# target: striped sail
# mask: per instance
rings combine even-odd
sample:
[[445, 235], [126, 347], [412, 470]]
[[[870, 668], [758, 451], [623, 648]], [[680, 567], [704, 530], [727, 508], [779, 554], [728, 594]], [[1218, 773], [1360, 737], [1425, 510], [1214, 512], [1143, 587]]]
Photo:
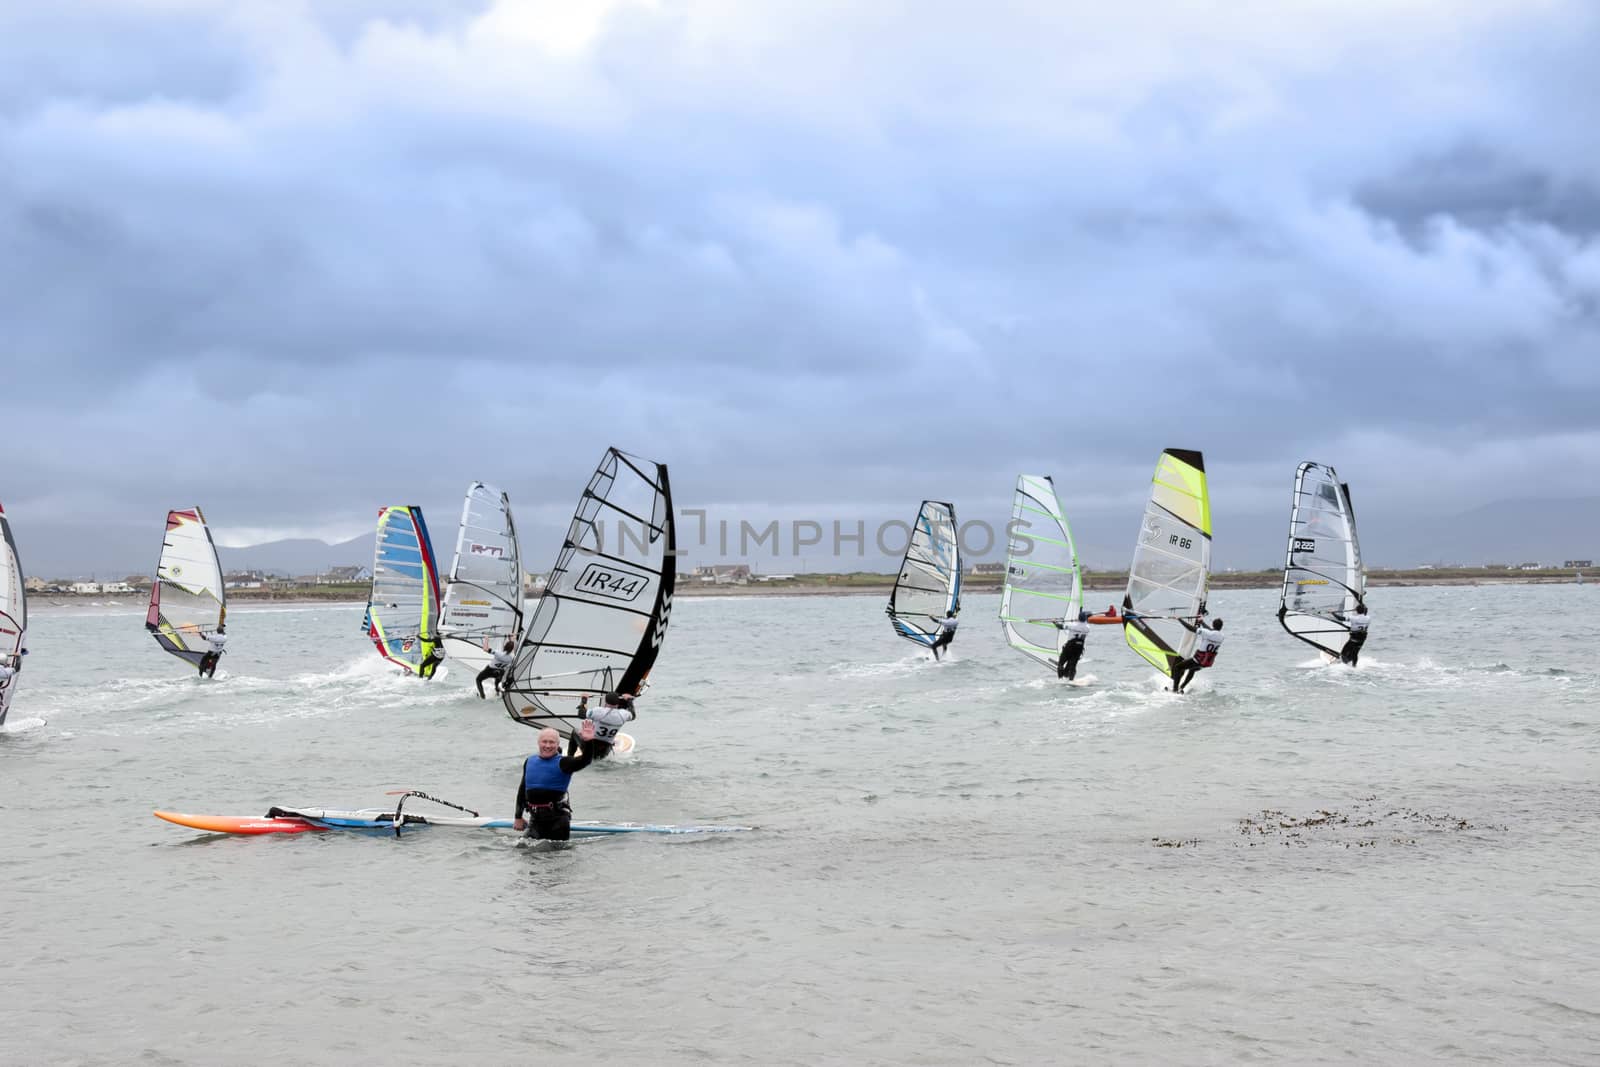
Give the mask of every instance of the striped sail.
[[676, 575], [675, 528], [667, 466], [609, 448], [585, 489], [540, 599], [530, 612], [516, 658], [502, 687], [508, 715], [527, 726], [553, 727], [566, 737], [579, 727], [574, 708], [583, 695], [593, 702], [608, 691], [639, 695], [657, 658], [668, 625]]
[[1339, 656], [1350, 630], [1342, 618], [1365, 598], [1366, 582], [1348, 486], [1340, 481], [1333, 468], [1306, 461], [1297, 468], [1280, 605], [1279, 620], [1287, 632], [1332, 657]]
[[379, 509], [372, 588], [364, 628], [381, 655], [412, 673], [419, 673], [438, 640], [437, 632], [440, 610], [440, 584], [433, 550], [421, 509], [415, 506], [387, 506]]
[[[9, 521], [0, 507], [0, 663], [20, 669], [27, 627], [27, 608], [24, 576]], [[0, 724], [4, 723], [21, 678], [19, 673], [8, 681], [0, 682]]]
[[1013, 648], [1053, 670], [1069, 634], [1055, 624], [1076, 618], [1082, 607], [1082, 578], [1073, 538], [1050, 475], [1020, 475], [1017, 481], [1010, 524], [1006, 574], [999, 614], [1006, 639]]
[[473, 482], [466, 492], [454, 558], [444, 597], [440, 626], [450, 661], [459, 663], [476, 674], [490, 662], [491, 652], [499, 650], [508, 639], [515, 639], [520, 635], [524, 598], [518, 539], [507, 494], [480, 482]]
[[186, 510], [169, 510], [162, 549], [147, 611], [146, 627], [162, 649], [192, 665], [197, 665], [210, 648], [207, 638], [226, 622], [226, 596], [221, 568], [211, 535], [199, 506]]
[[924, 501], [919, 511], [888, 605], [888, 612], [896, 634], [930, 648], [939, 634], [938, 620], [959, 607], [961, 566], [958, 532], [953, 504], [937, 501]]
[[1212, 539], [1209, 497], [1202, 455], [1198, 451], [1166, 449], [1158, 461], [1135, 549], [1123, 606], [1125, 612], [1141, 616], [1124, 622], [1124, 634], [1130, 648], [1170, 678], [1178, 662], [1193, 655], [1199, 618], [1204, 614], [1208, 590]]

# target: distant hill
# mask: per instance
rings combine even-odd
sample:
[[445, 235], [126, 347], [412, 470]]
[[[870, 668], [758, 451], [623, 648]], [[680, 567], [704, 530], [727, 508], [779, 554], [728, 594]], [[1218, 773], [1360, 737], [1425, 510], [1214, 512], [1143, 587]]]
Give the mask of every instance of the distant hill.
[[[1600, 497], [1561, 499], [1540, 498], [1501, 500], [1448, 516], [1365, 506], [1358, 493], [1356, 503], [1364, 555], [1370, 567], [1408, 568], [1425, 564], [1544, 563], [1558, 565], [1567, 559], [1600, 559]], [[42, 577], [114, 577], [151, 572], [160, 543], [146, 526], [86, 526], [56, 522], [34, 524], [15, 514], [12, 523], [26, 574]], [[373, 533], [334, 544], [312, 539], [290, 539], [219, 551], [224, 570], [265, 570], [294, 576], [320, 573], [337, 566], [369, 565], [374, 557]], [[1248, 513], [1217, 512], [1214, 568], [1251, 570], [1281, 566], [1287, 522], [1287, 508]], [[714, 535], [710, 546], [695, 546], [686, 539], [695, 528], [691, 519], [680, 529], [680, 546], [688, 550], [679, 567], [703, 563], [739, 561], [754, 563], [761, 572], [892, 570], [899, 560], [881, 558], [868, 543], [866, 557], [831, 558], [824, 551], [808, 550], [803, 557], [718, 557]], [[1126, 568], [1138, 514], [1069, 514], [1083, 564], [1100, 570]], [[521, 530], [523, 543], [539, 566], [546, 565], [564, 529], [530, 524]], [[984, 559], [1004, 558], [1003, 516], [995, 521], [999, 542]], [[435, 543], [447, 566], [454, 533], [447, 544]]]
[[1398, 566], [1459, 563], [1466, 564], [1542, 562], [1557, 565], [1569, 559], [1600, 559], [1600, 496], [1568, 499], [1533, 498], [1495, 501], [1456, 515], [1420, 521], [1415, 517], [1369, 515], [1362, 512], [1359, 498], [1356, 504], [1364, 554], [1371, 564], [1391, 563]]
[[250, 570], [281, 573], [293, 576], [321, 573], [333, 567], [357, 565], [371, 566], [374, 554], [375, 534], [367, 534], [333, 545], [317, 539], [288, 539], [240, 548], [219, 548], [218, 553], [223, 569], [228, 572]]

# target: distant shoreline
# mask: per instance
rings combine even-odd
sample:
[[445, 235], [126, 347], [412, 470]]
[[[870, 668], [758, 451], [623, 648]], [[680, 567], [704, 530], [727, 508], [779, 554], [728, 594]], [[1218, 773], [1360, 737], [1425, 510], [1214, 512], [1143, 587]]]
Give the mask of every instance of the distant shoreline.
[[[810, 574], [789, 579], [716, 584], [680, 576], [675, 592], [677, 598], [804, 596], [887, 596], [893, 587], [891, 575], [858, 572], [847, 574]], [[1476, 568], [1443, 568], [1424, 570], [1381, 570], [1368, 572], [1368, 588], [1427, 586], [1574, 584], [1580, 580], [1572, 571], [1514, 572]], [[239, 589], [228, 591], [233, 605], [258, 604], [295, 605], [330, 604], [365, 604], [368, 588], [362, 585], [342, 585], [271, 590]], [[30, 594], [31, 608], [90, 606], [133, 608], [144, 606], [147, 591], [114, 594], [55, 592]], [[1273, 589], [1279, 586], [1282, 575], [1276, 572], [1222, 572], [1211, 575], [1211, 589]], [[1099, 593], [1119, 593], [1126, 588], [1126, 575], [1106, 572], [1084, 572], [1084, 589]], [[999, 593], [1000, 575], [963, 575], [963, 588], [968, 592]]]

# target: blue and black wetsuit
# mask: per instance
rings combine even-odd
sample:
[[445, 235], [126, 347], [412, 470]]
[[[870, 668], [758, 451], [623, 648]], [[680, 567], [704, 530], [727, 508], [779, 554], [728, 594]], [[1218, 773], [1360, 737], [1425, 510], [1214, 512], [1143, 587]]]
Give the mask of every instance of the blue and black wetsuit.
[[566, 840], [570, 837], [571, 810], [566, 798], [572, 774], [590, 764], [591, 756], [586, 749], [575, 756], [556, 755], [546, 759], [534, 754], [525, 760], [517, 792], [513, 818], [521, 819], [527, 811], [529, 820], [529, 835], [539, 839]]

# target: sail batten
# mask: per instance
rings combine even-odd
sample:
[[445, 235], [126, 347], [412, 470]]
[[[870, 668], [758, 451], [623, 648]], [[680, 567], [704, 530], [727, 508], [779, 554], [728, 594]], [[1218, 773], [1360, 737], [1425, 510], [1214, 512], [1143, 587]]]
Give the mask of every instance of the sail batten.
[[377, 525], [372, 588], [363, 627], [381, 655], [410, 672], [420, 674], [438, 639], [441, 600], [439, 576], [425, 520], [420, 507], [392, 505], [380, 508]]
[[961, 559], [958, 532], [953, 503], [925, 500], [921, 506], [889, 600], [888, 611], [895, 633], [924, 647], [932, 647], [939, 635], [938, 619], [958, 609], [960, 601]]
[[[27, 612], [26, 583], [19, 556], [8, 518], [0, 506], [0, 662], [20, 668], [20, 655], [24, 645], [28, 623]], [[0, 724], [4, 724], [20, 681], [20, 673], [0, 683]]]
[[521, 633], [524, 599], [519, 545], [508, 494], [481, 482], [473, 482], [466, 491], [454, 557], [444, 597], [439, 628], [450, 657], [476, 674], [489, 662], [493, 653]]
[[169, 510], [162, 549], [147, 611], [146, 626], [162, 649], [196, 667], [211, 648], [206, 638], [226, 623], [226, 592], [216, 548], [200, 507]]
[[[528, 612], [517, 654], [502, 686], [507, 713], [517, 722], [536, 727], [552, 726], [566, 737], [577, 729], [576, 698], [587, 694], [593, 699], [615, 691], [636, 695], [643, 690], [668, 626], [676, 575], [675, 527], [667, 466], [608, 449], [583, 492], [541, 597]], [[608, 524], [614, 514], [634, 524], [631, 530]], [[608, 533], [617, 552], [609, 552], [603, 539]]]
[[1350, 633], [1344, 617], [1366, 598], [1366, 579], [1348, 487], [1331, 467], [1307, 461], [1297, 468], [1291, 508], [1291, 518], [1280, 602], [1279, 621], [1287, 632], [1331, 657], [1338, 657]]
[[1131, 617], [1123, 623], [1127, 645], [1159, 671], [1170, 677], [1179, 662], [1193, 655], [1199, 618], [1204, 614], [1208, 592], [1212, 537], [1208, 484], [1200, 451], [1167, 448], [1159, 458], [1136, 545], [1123, 605]]
[[1005, 577], [1000, 610], [1003, 633], [1011, 647], [1054, 671], [1069, 634], [1055, 624], [1076, 618], [1082, 607], [1082, 577], [1073, 537], [1052, 478], [1047, 475], [1019, 475], [1014, 491]]

